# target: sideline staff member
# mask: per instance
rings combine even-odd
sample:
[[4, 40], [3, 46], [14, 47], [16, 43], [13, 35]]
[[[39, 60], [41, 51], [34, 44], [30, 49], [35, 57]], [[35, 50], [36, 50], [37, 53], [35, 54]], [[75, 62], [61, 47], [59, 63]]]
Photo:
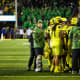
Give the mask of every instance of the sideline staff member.
[[36, 62], [36, 67], [35, 71], [37, 72], [42, 71], [42, 58], [44, 46], [45, 39], [44, 38], [44, 31], [42, 29], [42, 20], [40, 20], [39, 19], [38, 24], [35, 28], [33, 32], [33, 37], [34, 43], [35, 53], [37, 57]]

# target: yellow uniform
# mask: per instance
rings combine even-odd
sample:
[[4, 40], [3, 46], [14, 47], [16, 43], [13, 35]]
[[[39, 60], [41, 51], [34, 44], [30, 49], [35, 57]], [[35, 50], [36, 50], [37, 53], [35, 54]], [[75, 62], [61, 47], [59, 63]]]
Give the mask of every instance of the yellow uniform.
[[55, 55], [60, 55], [61, 54], [62, 46], [62, 41], [60, 37], [60, 30], [61, 26], [58, 25], [56, 28], [56, 31], [53, 31], [51, 37], [51, 42], [52, 54]]
[[46, 40], [45, 43], [45, 49], [44, 47], [45, 54], [45, 58], [48, 59], [50, 52], [51, 52], [49, 46], [49, 40]]
[[[51, 52], [50, 43], [50, 39], [47, 39], [45, 42], [45, 49], [44, 47], [45, 58], [48, 59], [48, 65], [51, 66]], [[48, 34], [49, 34], [50, 37], [52, 29], [50, 25], [45, 32]]]

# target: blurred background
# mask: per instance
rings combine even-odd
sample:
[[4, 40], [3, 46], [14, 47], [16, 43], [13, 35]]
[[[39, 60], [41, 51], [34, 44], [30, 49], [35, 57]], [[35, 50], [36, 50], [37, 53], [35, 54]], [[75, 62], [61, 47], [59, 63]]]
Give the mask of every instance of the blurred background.
[[0, 36], [1, 38], [1, 33], [3, 33], [4, 39], [7, 38], [23, 38], [23, 34], [25, 33], [28, 28], [30, 28], [36, 24], [39, 19], [43, 20], [43, 29], [47, 28], [50, 20], [51, 18], [56, 17], [58, 16], [68, 18], [66, 19], [71, 19], [73, 17], [80, 17], [80, 0], [0, 0]]

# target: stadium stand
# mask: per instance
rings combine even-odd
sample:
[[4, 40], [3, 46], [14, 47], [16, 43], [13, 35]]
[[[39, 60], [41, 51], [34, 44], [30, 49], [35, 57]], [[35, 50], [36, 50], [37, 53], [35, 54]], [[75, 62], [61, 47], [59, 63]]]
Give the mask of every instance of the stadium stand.
[[14, 15], [15, 13], [14, 14], [15, 10], [15, 3], [14, 5], [15, 0], [0, 0], [0, 10], [4, 11], [3, 12], [2, 16], [3, 15]]
[[77, 4], [75, 3], [78, 3], [74, 1], [76, 0], [73, 1], [69, 0], [71, 1], [64, 0], [66, 1], [60, 0], [61, 1], [55, 0], [49, 0], [51, 1], [47, 0], [46, 1], [42, 0], [43, 1], [34, 0], [34, 2], [30, 0], [28, 0], [25, 4], [25, 0], [22, 2], [22, 4], [21, 9], [19, 6], [19, 10], [18, 13], [20, 13], [19, 17], [19, 19], [21, 15], [21, 21], [19, 23], [20, 26], [23, 26], [23, 28], [27, 28], [30, 27], [36, 22], [40, 19], [42, 19], [44, 24], [43, 28], [44, 27], [48, 27], [45, 25], [48, 24], [49, 20], [54, 17], [58, 16], [65, 17], [69, 19], [70, 17], [75, 15], [77, 13], [73, 13], [75, 12], [75, 8], [78, 6], [76, 6]]

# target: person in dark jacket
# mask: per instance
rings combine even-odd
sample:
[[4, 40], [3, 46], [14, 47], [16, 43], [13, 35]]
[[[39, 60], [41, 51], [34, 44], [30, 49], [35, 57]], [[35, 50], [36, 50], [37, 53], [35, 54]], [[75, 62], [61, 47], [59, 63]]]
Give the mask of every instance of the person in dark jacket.
[[[32, 66], [34, 60], [34, 71], [36, 67], [36, 58], [34, 49], [33, 44], [33, 38], [32, 34], [34, 33], [31, 32], [28, 36], [28, 37], [30, 44], [30, 53], [31, 51], [30, 57], [28, 62], [28, 66], [27, 71], [30, 71], [31, 70], [31, 66]], [[30, 33], [30, 30], [29, 31]], [[27, 32], [28, 32], [28, 31], [27, 30]]]

